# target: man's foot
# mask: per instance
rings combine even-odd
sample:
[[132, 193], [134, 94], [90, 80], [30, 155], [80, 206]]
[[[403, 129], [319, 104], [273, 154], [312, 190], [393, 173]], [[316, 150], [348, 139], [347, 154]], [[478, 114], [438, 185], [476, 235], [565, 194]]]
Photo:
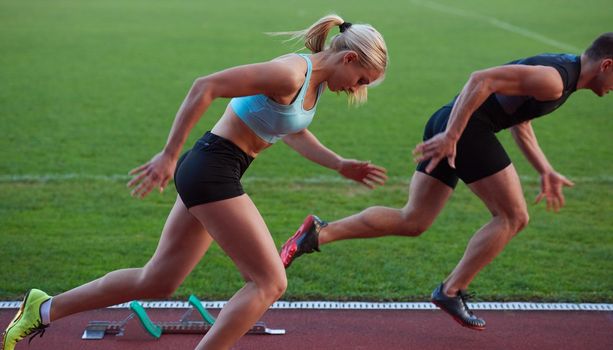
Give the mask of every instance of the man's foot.
[[319, 246], [318, 239], [320, 230], [328, 224], [314, 215], [308, 215], [300, 227], [293, 236], [286, 241], [282, 247], [280, 255], [285, 268], [289, 267], [294, 259], [305, 253], [311, 253], [314, 251], [319, 251]]
[[466, 300], [470, 297], [462, 291], [458, 291], [457, 295], [451, 298], [443, 293], [444, 284], [442, 282], [433, 292], [431, 296], [431, 302], [450, 315], [460, 324], [465, 327], [476, 330], [485, 330], [486, 321], [474, 315], [468, 307]]
[[42, 291], [37, 289], [31, 289], [26, 295], [18, 312], [3, 334], [0, 346], [0, 350], [13, 350], [17, 342], [32, 334], [30, 341], [38, 334], [42, 337], [48, 325], [43, 325], [40, 311], [40, 307], [42, 303], [50, 299], [49, 295]]

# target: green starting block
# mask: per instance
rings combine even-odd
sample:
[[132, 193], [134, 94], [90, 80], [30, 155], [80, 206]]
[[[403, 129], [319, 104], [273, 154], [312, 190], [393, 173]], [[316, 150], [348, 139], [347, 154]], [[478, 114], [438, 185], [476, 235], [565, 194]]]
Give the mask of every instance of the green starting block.
[[[121, 321], [90, 321], [83, 334], [81, 339], [90, 340], [94, 340], [103, 339], [105, 335], [116, 335], [117, 339], [130, 340], [152, 340], [159, 339], [162, 334], [204, 334], [213, 326], [215, 319], [202, 305], [201, 301], [194, 295], [191, 295], [188, 300], [190, 307], [179, 321], [161, 322], [153, 322], [142, 305], [136, 301], [132, 301], [129, 306], [132, 312], [131, 314]], [[248, 334], [271, 334], [278, 335], [285, 334], [285, 329], [269, 329], [264, 322], [257, 322], [248, 332]]]

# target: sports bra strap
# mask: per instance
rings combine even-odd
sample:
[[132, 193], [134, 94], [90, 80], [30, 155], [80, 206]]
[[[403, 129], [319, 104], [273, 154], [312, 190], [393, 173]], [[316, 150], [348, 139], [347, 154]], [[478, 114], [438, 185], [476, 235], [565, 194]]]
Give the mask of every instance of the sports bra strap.
[[304, 58], [307, 63], [307, 71], [305, 76], [305, 80], [297, 98], [296, 97], [296, 101], [301, 101], [301, 106], [304, 99], [304, 97], [308, 88], [312, 71], [312, 63], [309, 57], [308, 56], [310, 55], [303, 54], [299, 54], [300, 56]]

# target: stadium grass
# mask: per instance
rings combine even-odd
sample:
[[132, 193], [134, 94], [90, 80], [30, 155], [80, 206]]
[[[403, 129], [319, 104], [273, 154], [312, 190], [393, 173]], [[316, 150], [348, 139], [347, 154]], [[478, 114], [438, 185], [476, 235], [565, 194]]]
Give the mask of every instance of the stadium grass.
[[[328, 146], [346, 157], [371, 160], [388, 168], [393, 181], [372, 193], [347, 182], [330, 180], [334, 173], [309, 163], [282, 144], [264, 152], [247, 172], [245, 186], [266, 220], [278, 246], [295, 230], [306, 214], [313, 211], [330, 220], [350, 215], [371, 205], [402, 206], [406, 199], [406, 187], [413, 168], [410, 151], [421, 138], [422, 128], [429, 115], [457, 93], [471, 71], [540, 52], [561, 52], [558, 48], [492, 26], [488, 23], [421, 6], [424, 1], [354, 2], [337, 6], [325, 1], [268, 3], [238, 2], [207, 4], [195, 0], [171, 5], [162, 1], [107, 2], [69, 1], [0, 1], [0, 41], [4, 47], [0, 60], [0, 258], [5, 268], [0, 271], [0, 299], [17, 299], [30, 287], [39, 287], [56, 294], [121, 267], [142, 266], [153, 252], [175, 194], [172, 188], [141, 201], [130, 198], [122, 180], [89, 180], [87, 176], [125, 174], [160, 150], [178, 106], [195, 78], [234, 65], [266, 60], [295, 49], [261, 33], [304, 28], [325, 13], [336, 11], [350, 21], [372, 23], [385, 35], [392, 61], [384, 84], [369, 91], [369, 102], [364, 107], [347, 109], [345, 98], [326, 93], [318, 108], [318, 114], [310, 129]], [[560, 110], [533, 123], [541, 145], [554, 167], [578, 183], [576, 188], [566, 191], [567, 207], [557, 214], [546, 213], [542, 206], [530, 206], [531, 223], [471, 285], [483, 300], [613, 301], [613, 225], [612, 100], [584, 91], [576, 93]], [[289, 287], [284, 299], [371, 300], [424, 300], [438, 282], [454, 267], [472, 233], [488, 220], [487, 209], [462, 184], [433, 227], [420, 239], [398, 237], [340, 242], [323, 247], [323, 253], [302, 258], [289, 269]], [[484, 1], [436, 1], [446, 6], [494, 17], [582, 49], [598, 34], [609, 30], [607, 14], [613, 10], [609, 1], [587, 1], [577, 5], [554, 6], [555, 1], [501, 3]], [[174, 296], [180, 300], [193, 292], [205, 299], [227, 299], [242, 283], [236, 269], [215, 245]], [[521, 176], [528, 202], [539, 192], [535, 173], [513, 145], [507, 132], [499, 133]], [[228, 101], [216, 101], [190, 136], [186, 148], [216, 121]], [[14, 180], [11, 175], [84, 174], [76, 179], [43, 181]]]
[[[168, 210], [174, 200], [175, 193], [154, 194], [146, 201], [131, 199], [120, 181], [54, 181], [45, 183], [0, 184], [3, 222], [2, 247], [11, 247], [3, 250], [3, 262], [11, 268], [11, 273], [0, 273], [1, 294], [6, 298], [15, 298], [29, 287], [38, 286], [55, 293], [98, 277], [113, 269], [143, 265], [154, 251]], [[381, 300], [424, 300], [432, 287], [454, 267], [473, 231], [489, 218], [482, 204], [464, 187], [460, 187], [430, 231], [418, 238], [393, 237], [371, 240], [342, 241], [322, 247], [322, 253], [309, 255], [298, 260], [288, 271], [289, 287], [284, 299]], [[577, 188], [567, 192], [568, 204], [561, 213], [546, 213], [542, 206], [531, 206], [532, 223], [507, 248], [500, 257], [480, 274], [473, 285], [483, 300], [611, 301], [612, 284], [609, 275], [613, 266], [609, 241], [610, 224], [602, 220], [613, 205], [610, 195], [598, 206], [591, 205], [591, 198], [599, 196], [610, 184], [578, 183]], [[297, 227], [307, 212], [314, 212], [327, 219], [336, 219], [356, 212], [367, 206], [383, 203], [398, 207], [404, 205], [407, 184], [403, 181], [394, 181], [372, 192], [344, 181], [333, 185], [293, 181], [256, 180], [247, 182], [246, 188], [259, 208], [279, 246]], [[230, 260], [215, 244], [176, 294], [177, 299], [193, 293], [209, 299], [226, 299], [241, 285], [241, 278]], [[525, 194], [531, 198], [537, 190], [537, 183], [528, 180]], [[97, 193], [93, 201], [91, 193]]]

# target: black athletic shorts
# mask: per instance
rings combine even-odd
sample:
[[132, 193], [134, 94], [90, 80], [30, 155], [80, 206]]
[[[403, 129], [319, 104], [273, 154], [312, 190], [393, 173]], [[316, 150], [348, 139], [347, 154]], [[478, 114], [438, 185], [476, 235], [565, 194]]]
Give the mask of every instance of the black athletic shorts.
[[[473, 115], [470, 119], [457, 144], [455, 162], [456, 170], [450, 167], [446, 158], [442, 159], [436, 167], [429, 175], [443, 182], [454, 189], [459, 179], [468, 184], [494, 174], [507, 167], [511, 162], [506, 152], [496, 137], [493, 124], [489, 122], [486, 116]], [[432, 115], [425, 127], [423, 141], [428, 140], [437, 134], [445, 131], [452, 107], [444, 106]], [[417, 171], [427, 174], [425, 170], [430, 160], [418, 163]]]
[[230, 141], [207, 131], [195, 144], [193, 148], [182, 155], [177, 164], [174, 177], [176, 189], [187, 208], [202, 204], [236, 197], [245, 193], [240, 182], [242, 176], [254, 158], [251, 157]]

